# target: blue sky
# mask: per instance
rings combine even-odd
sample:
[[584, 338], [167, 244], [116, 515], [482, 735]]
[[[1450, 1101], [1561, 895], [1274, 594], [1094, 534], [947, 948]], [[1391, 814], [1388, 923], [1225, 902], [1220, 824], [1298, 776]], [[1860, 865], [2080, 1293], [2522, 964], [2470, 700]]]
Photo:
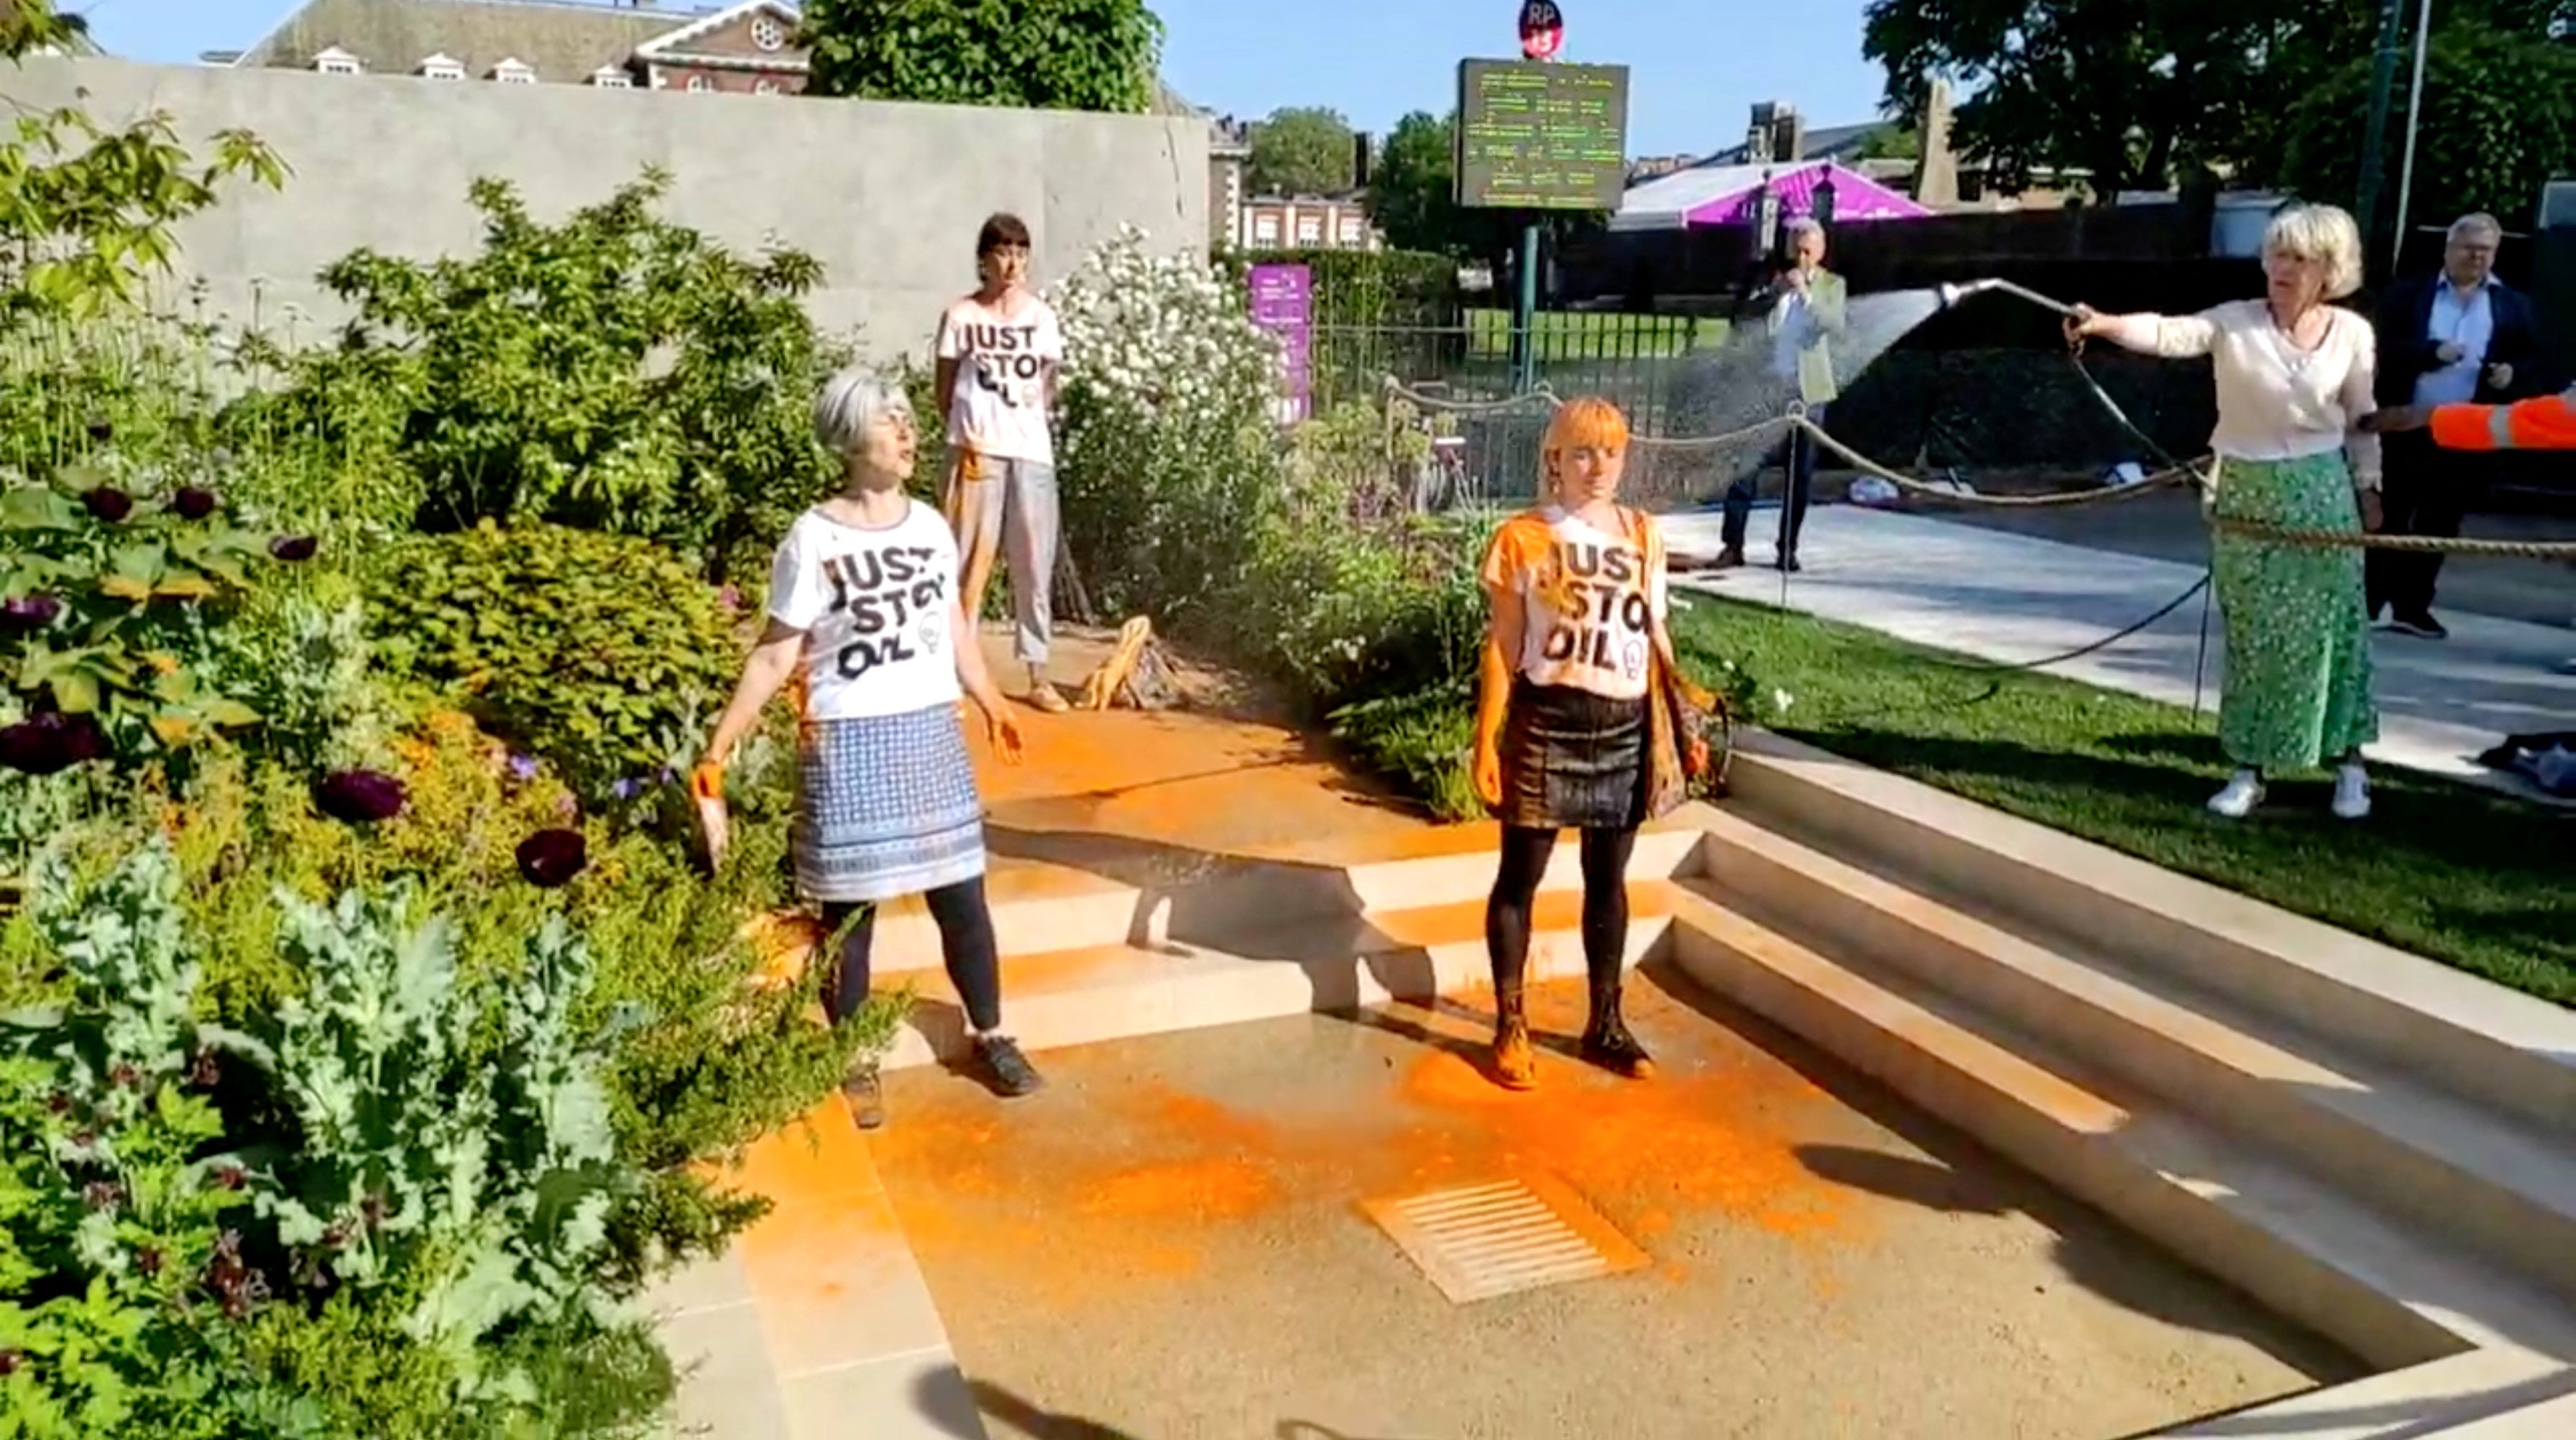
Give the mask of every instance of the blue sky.
[[[1212, 109], [1253, 118], [1285, 104], [1323, 104], [1340, 110], [1361, 128], [1383, 133], [1406, 110], [1446, 110], [1459, 57], [1516, 54], [1517, 0], [1150, 0], [1168, 27], [1165, 75], [1185, 96]], [[1873, 117], [1882, 77], [1859, 56], [1863, 0], [1796, 0], [1784, 24], [1779, 7], [1740, 0], [1559, 0], [1568, 20], [1567, 59], [1632, 66], [1631, 150], [1638, 154], [1700, 152], [1740, 142], [1751, 102], [1787, 100], [1817, 125], [1849, 123]], [[100, 40], [114, 53], [136, 59], [187, 63], [204, 51], [250, 45], [291, 7], [292, 0], [64, 0], [65, 8], [86, 11]]]

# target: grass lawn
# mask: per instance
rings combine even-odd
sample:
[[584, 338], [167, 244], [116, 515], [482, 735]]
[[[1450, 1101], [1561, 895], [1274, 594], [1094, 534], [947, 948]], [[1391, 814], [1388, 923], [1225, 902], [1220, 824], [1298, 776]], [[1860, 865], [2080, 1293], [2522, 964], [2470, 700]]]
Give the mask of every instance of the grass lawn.
[[2041, 675], [1963, 671], [1940, 654], [1862, 628], [1697, 596], [1675, 615], [1676, 644], [1701, 660], [1730, 659], [1792, 702], [1771, 728], [1850, 759], [1895, 772], [2564, 1005], [2576, 1006], [2576, 816], [2389, 767], [2375, 771], [2373, 819], [2354, 826], [2327, 815], [2328, 777], [2273, 785], [2271, 802], [2250, 821], [2221, 821], [2201, 808], [2226, 774], [2210, 720], [2177, 707]]

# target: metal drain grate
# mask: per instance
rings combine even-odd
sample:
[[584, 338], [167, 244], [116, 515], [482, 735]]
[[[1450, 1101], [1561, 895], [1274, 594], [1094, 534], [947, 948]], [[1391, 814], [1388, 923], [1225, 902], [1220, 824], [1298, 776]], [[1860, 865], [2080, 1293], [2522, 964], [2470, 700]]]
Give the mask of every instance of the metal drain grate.
[[1363, 1202], [1362, 1208], [1452, 1303], [1465, 1304], [1526, 1290], [1608, 1276], [1644, 1268], [1651, 1260], [1563, 1183], [1542, 1175]]

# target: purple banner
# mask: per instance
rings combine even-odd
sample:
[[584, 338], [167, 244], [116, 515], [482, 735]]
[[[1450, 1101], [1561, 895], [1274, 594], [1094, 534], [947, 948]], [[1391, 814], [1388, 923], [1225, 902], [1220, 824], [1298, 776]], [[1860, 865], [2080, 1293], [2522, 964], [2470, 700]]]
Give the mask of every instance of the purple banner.
[[1281, 422], [1293, 424], [1307, 418], [1311, 408], [1310, 357], [1312, 334], [1312, 276], [1306, 264], [1256, 264], [1248, 270], [1251, 317], [1255, 324], [1277, 336], [1281, 344], [1282, 380]]

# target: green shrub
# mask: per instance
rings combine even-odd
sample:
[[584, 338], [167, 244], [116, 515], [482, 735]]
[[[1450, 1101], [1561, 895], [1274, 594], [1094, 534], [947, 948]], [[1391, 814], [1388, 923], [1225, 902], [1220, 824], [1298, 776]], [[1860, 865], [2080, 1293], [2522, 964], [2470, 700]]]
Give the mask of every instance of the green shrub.
[[[223, 1436], [567, 1433], [529, 1422], [574, 1411], [545, 1388], [579, 1389], [592, 1433], [630, 1433], [659, 1410], [669, 1377], [632, 1361], [641, 1324], [592, 1283], [614, 1198], [639, 1178], [617, 1159], [602, 1077], [607, 1029], [577, 1018], [591, 985], [589, 955], [559, 920], [524, 936], [515, 970], [472, 984], [459, 975], [451, 931], [400, 893], [347, 892], [328, 908], [287, 899], [272, 937], [306, 981], [283, 1005], [236, 1031], [197, 1018], [203, 958], [180, 903], [181, 869], [167, 843], [148, 841], [86, 886], [59, 859], [43, 868], [33, 906], [64, 979], [57, 1004], [11, 1015], [0, 1049], [0, 1125], [7, 1133], [0, 1315], [13, 1416], [33, 1417], [25, 1433]], [[613, 1401], [597, 1385], [602, 1366], [630, 1382]]]
[[1332, 716], [1332, 733], [1364, 767], [1390, 780], [1404, 793], [1422, 801], [1438, 820], [1457, 822], [1482, 818], [1484, 810], [1474, 793], [1471, 774], [1475, 704], [1472, 686], [1447, 685], [1348, 706]]
[[397, 672], [444, 687], [498, 735], [556, 765], [585, 795], [598, 797], [620, 783], [649, 779], [675, 767], [721, 706], [738, 666], [740, 646], [715, 591], [665, 549], [648, 541], [540, 524], [484, 525], [456, 534], [409, 537], [385, 548], [369, 576], [370, 615], [384, 657]]
[[212, 637], [238, 607], [255, 573], [279, 563], [270, 538], [233, 525], [213, 490], [183, 488], [139, 494], [112, 482], [105, 473], [79, 467], [45, 480], [13, 480], [0, 489], [0, 624], [0, 686], [24, 698], [20, 703], [98, 722], [107, 752], [129, 760], [185, 748], [219, 731], [254, 724], [258, 713], [219, 687], [210, 665]]
[[712, 580], [754, 575], [796, 512], [827, 491], [835, 476], [810, 436], [811, 396], [847, 349], [820, 338], [801, 304], [822, 273], [810, 255], [780, 248], [747, 259], [654, 214], [670, 177], [654, 171], [551, 227], [537, 221], [512, 186], [491, 177], [475, 182], [470, 197], [486, 223], [481, 253], [423, 263], [360, 250], [327, 267], [321, 278], [357, 315], [334, 349], [268, 355], [289, 372], [289, 385], [270, 405], [341, 454], [393, 458], [414, 473], [424, 527], [461, 530], [483, 519], [538, 520], [658, 539]]

